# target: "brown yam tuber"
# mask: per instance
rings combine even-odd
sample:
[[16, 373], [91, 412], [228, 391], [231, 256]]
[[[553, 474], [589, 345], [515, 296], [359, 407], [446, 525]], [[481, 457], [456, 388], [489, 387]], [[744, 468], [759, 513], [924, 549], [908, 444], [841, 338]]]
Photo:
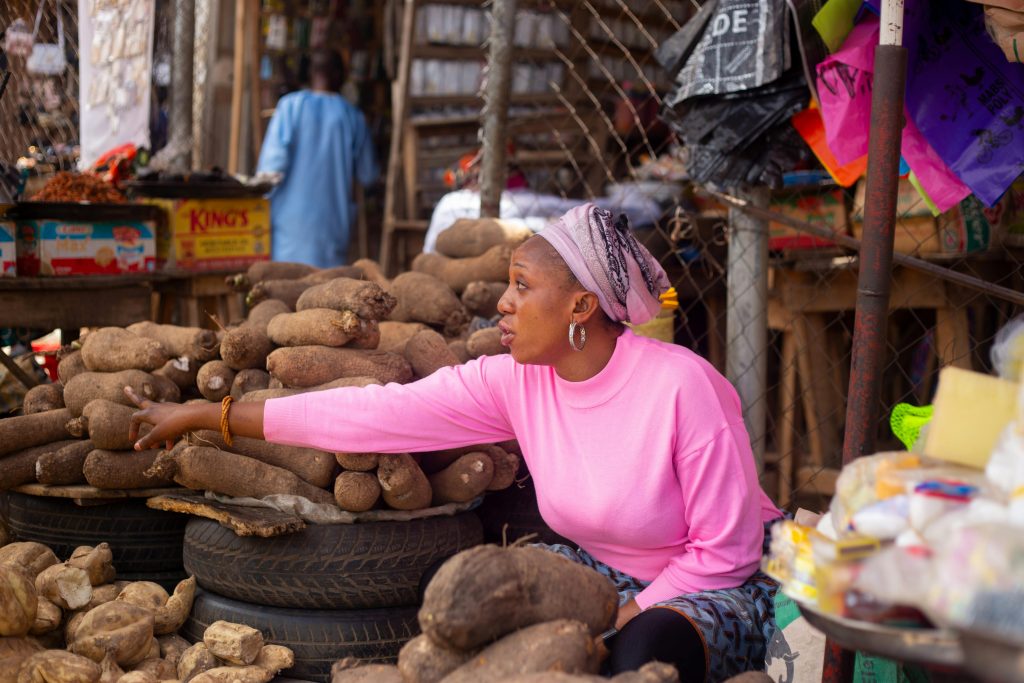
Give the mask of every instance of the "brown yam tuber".
[[334, 496], [339, 508], [351, 512], [364, 512], [374, 507], [381, 494], [381, 486], [376, 475], [368, 472], [345, 471], [336, 478], [334, 489]]
[[211, 330], [194, 327], [184, 327], [173, 325], [165, 325], [147, 321], [131, 324], [125, 329], [139, 336], [154, 340], [160, 343], [167, 352], [176, 357], [184, 356], [202, 363], [216, 358], [219, 346], [216, 333]]
[[267, 356], [273, 349], [273, 344], [264, 332], [252, 326], [240, 326], [227, 331], [221, 342], [221, 357], [226, 365], [235, 371], [253, 368], [262, 369], [265, 365]]
[[[679, 673], [674, 665], [658, 662], [650, 662], [643, 665], [639, 670], [623, 672], [609, 678], [593, 675], [556, 672], [547, 672], [517, 675], [503, 679], [502, 683], [680, 683]], [[728, 679], [727, 683], [743, 683], [742, 678], [745, 674]], [[771, 678], [759, 678], [756, 683], [768, 683]], [[760, 672], [756, 672], [760, 677], [765, 675]], [[749, 681], [745, 683], [755, 683], [755, 681]]]
[[450, 287], [438, 278], [428, 274], [412, 271], [401, 274], [394, 279], [389, 290], [398, 302], [391, 316], [391, 321], [408, 322], [418, 322], [443, 327], [446, 335], [453, 336], [460, 334], [466, 327], [470, 320], [470, 315]]
[[118, 683], [159, 683], [153, 675], [147, 671], [129, 671], [118, 679]]
[[493, 318], [498, 312], [498, 304], [508, 287], [508, 282], [491, 282], [477, 281], [468, 284], [461, 297], [462, 304], [473, 314], [485, 318]]
[[101, 674], [100, 683], [117, 683], [125, 673], [117, 663], [112, 656], [107, 654], [100, 663]]
[[[76, 442], [72, 440], [63, 440], [32, 447], [0, 458], [0, 491], [10, 489], [35, 480], [36, 463], [40, 457], [56, 452]], [[20, 419], [16, 417], [0, 420], [0, 426], [4, 422]]]
[[273, 644], [266, 644], [261, 649], [259, 654], [253, 664], [266, 670], [275, 675], [286, 669], [291, 668], [294, 664], [294, 652], [289, 648], [284, 646]]
[[101, 672], [100, 666], [95, 662], [87, 658], [62, 650], [46, 650], [32, 655], [22, 663], [17, 679], [17, 683], [99, 683]]
[[86, 615], [92, 609], [83, 608], [83, 610], [74, 612], [66, 619], [64, 626], [64, 633], [66, 646], [70, 650], [74, 641], [74, 637], [77, 632], [78, 627], [84, 619]]
[[43, 649], [37, 640], [30, 638], [0, 637], [0, 683], [17, 683], [18, 673], [24, 661]]
[[174, 478], [177, 483], [194, 490], [205, 490], [236, 497], [246, 497], [262, 498], [269, 495], [282, 494], [302, 496], [315, 503], [334, 504], [333, 496], [326, 490], [313, 486], [288, 470], [263, 463], [256, 459], [207, 447], [188, 446], [172, 456], [176, 471]]
[[[76, 436], [88, 436], [97, 449], [120, 450], [125, 450], [133, 448], [133, 441], [129, 438], [132, 416], [137, 409], [103, 399], [96, 399], [87, 404], [82, 413], [81, 424], [86, 428], [88, 433], [76, 433]], [[150, 431], [145, 428], [141, 430], [140, 435]], [[69, 427], [69, 431], [74, 431], [74, 427]]]
[[177, 663], [177, 678], [183, 683], [188, 683], [196, 676], [208, 670], [218, 667], [220, 663], [204, 642], [198, 642], [181, 653]]
[[382, 489], [382, 498], [387, 505], [397, 510], [415, 510], [425, 508], [430, 505], [432, 493], [427, 477], [409, 454], [391, 454], [380, 456], [377, 475]]
[[476, 653], [452, 650], [439, 646], [422, 633], [406, 643], [400, 651], [397, 666], [405, 683], [437, 683], [450, 673], [466, 663]]
[[230, 394], [234, 400], [238, 401], [247, 393], [254, 391], [264, 390], [268, 388], [270, 377], [269, 373], [261, 369], [251, 368], [239, 371], [235, 377], [231, 387]]
[[148, 581], [133, 581], [124, 587], [116, 598], [118, 601], [127, 603], [148, 610], [153, 613], [166, 604], [170, 597], [164, 588], [158, 584]]
[[302, 281], [314, 284], [322, 284], [337, 278], [344, 278], [360, 280], [364, 279], [365, 274], [361, 268], [355, 265], [344, 265], [326, 268], [312, 272], [300, 278]]
[[331, 484], [335, 470], [335, 462], [330, 453], [313, 449], [272, 443], [263, 440], [235, 436], [231, 448], [226, 445], [221, 434], [212, 430], [202, 430], [189, 435], [189, 444], [212, 447], [253, 458], [267, 464], [287, 470], [316, 487], [325, 488]]
[[315, 266], [301, 263], [277, 261], [259, 261], [249, 266], [246, 272], [226, 277], [226, 283], [238, 291], [243, 291], [264, 280], [283, 280], [298, 279], [314, 273], [318, 270]]
[[[321, 385], [299, 389], [279, 388], [271, 388], [247, 393], [242, 397], [241, 402], [255, 402], [291, 396], [299, 394], [345, 387], [363, 387], [373, 385], [381, 385], [381, 381], [372, 377], [345, 377]], [[272, 379], [272, 384], [276, 382], [280, 384], [277, 380]]]
[[449, 348], [444, 338], [438, 332], [431, 330], [420, 331], [409, 339], [403, 355], [410, 364], [417, 377], [424, 378], [444, 367], [459, 365], [459, 360]]
[[330, 683], [405, 683], [397, 667], [389, 664], [373, 664], [348, 668], [338, 666], [347, 660], [336, 662], [332, 669]]
[[575, 620], [561, 619], [527, 626], [509, 634], [485, 648], [474, 657], [443, 679], [445, 683], [497, 683], [511, 676], [537, 672], [552, 671], [571, 673], [597, 673], [599, 662], [597, 646], [586, 624]]
[[163, 606], [155, 611], [154, 631], [156, 635], [161, 636], [174, 633], [183, 626], [191, 611], [196, 589], [196, 580], [193, 576], [179, 582], [174, 591]]
[[337, 311], [350, 311], [363, 320], [385, 320], [397, 304], [395, 298], [379, 286], [372, 282], [347, 278], [338, 278], [308, 289], [298, 300], [295, 311], [301, 311], [318, 308], [325, 308]]
[[433, 505], [441, 505], [453, 502], [467, 502], [482, 494], [493, 479], [494, 467], [491, 458], [483, 452], [465, 454], [443, 470], [428, 477], [433, 494], [432, 501]]
[[291, 310], [295, 310], [296, 304], [302, 294], [315, 285], [299, 280], [289, 280], [278, 279], [261, 281], [253, 286], [246, 297], [246, 304], [251, 307], [260, 302], [270, 299], [277, 299], [286, 304]]
[[214, 655], [225, 662], [238, 665], [245, 665], [252, 664], [259, 654], [264, 644], [261, 632], [254, 628], [244, 625], [221, 620], [215, 622], [206, 628], [203, 635], [203, 641]]
[[29, 448], [57, 441], [70, 439], [72, 435], [67, 430], [65, 425], [73, 416], [68, 409], [64, 408], [28, 415], [0, 419], [0, 457]]
[[108, 543], [104, 542], [94, 546], [78, 546], [67, 561], [68, 565], [84, 570], [87, 574], [93, 587], [109, 583], [114, 580], [116, 573], [113, 563], [112, 552]]
[[484, 544], [459, 553], [443, 564], [426, 589], [419, 617], [422, 630], [437, 643], [452, 648], [471, 649], [492, 641], [516, 629], [537, 623], [567, 618], [577, 619], [587, 624], [593, 637], [602, 633], [613, 624], [618, 604], [618, 594], [612, 582], [594, 570], [542, 549], [527, 547], [502, 548]]
[[360, 329], [347, 345], [349, 348], [367, 350], [377, 350], [381, 341], [380, 324], [378, 321], [362, 321]]
[[86, 612], [100, 605], [115, 600], [121, 592], [131, 582], [121, 581], [116, 582], [93, 587], [91, 600], [81, 611]]
[[36, 592], [63, 609], [70, 610], [76, 610], [86, 605], [90, 602], [92, 594], [92, 584], [86, 571], [77, 567], [63, 563], [49, 566], [35, 578], [35, 586]]
[[460, 218], [449, 227], [438, 234], [436, 246], [438, 252], [451, 258], [463, 258], [480, 256], [495, 246], [502, 245], [517, 246], [534, 234], [529, 228], [493, 218]]
[[286, 313], [277, 316], [268, 323], [267, 334], [272, 342], [280, 346], [300, 346], [307, 345], [342, 346], [348, 343], [360, 333], [361, 326], [366, 324], [350, 311], [339, 311], [323, 308], [312, 308], [293, 313]]
[[271, 375], [290, 387], [311, 387], [345, 377], [374, 377], [384, 383], [406, 383], [412, 379], [412, 369], [404, 358], [393, 353], [318, 346], [281, 347], [270, 354], [267, 360], [267, 368]]
[[176, 679], [177, 674], [175, 665], [159, 657], [157, 658], [148, 658], [133, 667], [132, 672], [143, 672], [151, 675], [157, 681], [172, 680]]
[[222, 666], [209, 669], [193, 678], [193, 683], [268, 683], [274, 676], [270, 671], [254, 665], [244, 666]]
[[409, 339], [417, 333], [423, 330], [430, 330], [428, 326], [422, 323], [412, 322], [381, 321], [380, 325], [380, 340], [378, 350], [402, 354]]
[[336, 462], [345, 470], [360, 472], [369, 472], [375, 470], [379, 463], [379, 455], [375, 453], [335, 453]]
[[229, 395], [236, 373], [225, 361], [218, 360], [205, 363], [199, 370], [197, 376], [197, 385], [201, 395], [208, 400], [215, 402], [221, 401], [225, 396]]
[[99, 373], [89, 372], [78, 375], [66, 383], [64, 392], [65, 404], [71, 412], [71, 417], [78, 417], [90, 401], [101, 398], [130, 406], [134, 405], [124, 392], [124, 387], [129, 386], [140, 396], [158, 402], [177, 402], [180, 398], [180, 389], [166, 378], [159, 378], [137, 369], [113, 373]]
[[78, 375], [88, 371], [86, 367], [80, 350], [75, 350], [62, 358], [58, 365], [58, 377], [61, 382], [66, 385], [71, 379]]
[[359, 268], [363, 273], [362, 279], [372, 282], [386, 289], [391, 282], [385, 276], [379, 263], [371, 259], [364, 258], [355, 261], [353, 265]]
[[487, 491], [496, 491], [505, 489], [511, 486], [515, 481], [520, 464], [520, 459], [518, 455], [511, 453], [496, 445], [483, 448], [490, 457], [494, 467], [494, 474], [491, 482], [487, 487]]
[[170, 477], [147, 473], [149, 468], [153, 465], [160, 453], [160, 449], [151, 449], [139, 452], [128, 450], [117, 451], [97, 449], [89, 453], [83, 466], [83, 473], [87, 482], [92, 486], [104, 490], [160, 488], [171, 485], [172, 481]]
[[460, 295], [471, 282], [480, 281], [502, 281], [507, 279], [511, 258], [512, 248], [507, 245], [496, 245], [477, 257], [452, 259], [435, 253], [421, 253], [413, 260], [412, 269], [417, 272], [427, 273], [441, 280]]
[[121, 667], [134, 666], [148, 657], [153, 639], [153, 616], [151, 612], [143, 608], [115, 600], [99, 606], [88, 612], [76, 628], [71, 650], [99, 663], [106, 654], [110, 653]]
[[[176, 666], [183, 653], [192, 646], [189, 642], [177, 634], [167, 634], [169, 635], [158, 636], [157, 638], [160, 648], [161, 657], [170, 663]], [[172, 678], [178, 678], [176, 672]]]
[[42, 384], [38, 385], [29, 390], [25, 395], [22, 408], [23, 414], [27, 415], [65, 408], [63, 396], [63, 383]]
[[63, 618], [63, 611], [56, 605], [44, 597], [38, 597], [36, 616], [35, 620], [29, 632], [30, 635], [42, 635], [53, 632], [60, 628]]
[[11, 543], [0, 548], [0, 565], [11, 563], [18, 565], [27, 570], [30, 576], [34, 580], [36, 576], [46, 568], [59, 563], [58, 559], [51, 549], [42, 543], [28, 541]]
[[509, 352], [509, 348], [501, 344], [502, 333], [499, 327], [489, 327], [478, 330], [471, 335], [467, 341], [467, 349], [472, 358], [477, 358], [484, 356], [498, 355]]
[[468, 350], [466, 341], [462, 339], [455, 339], [448, 342], [449, 348], [461, 364], [469, 362], [472, 358]]
[[162, 367], [172, 355], [160, 342], [140, 336], [122, 328], [116, 327], [104, 327], [90, 332], [84, 338], [82, 344], [82, 358], [87, 368], [93, 372], [116, 372], [132, 369], [150, 371]]
[[0, 566], [0, 636], [11, 637], [18, 637], [27, 635], [34, 625], [37, 614], [39, 593], [33, 583], [33, 578], [24, 566], [12, 562]]
[[156, 377], [163, 377], [174, 383], [181, 392], [188, 392], [195, 388], [198, 371], [203, 363], [185, 356], [169, 359], [166, 364], [152, 373]]

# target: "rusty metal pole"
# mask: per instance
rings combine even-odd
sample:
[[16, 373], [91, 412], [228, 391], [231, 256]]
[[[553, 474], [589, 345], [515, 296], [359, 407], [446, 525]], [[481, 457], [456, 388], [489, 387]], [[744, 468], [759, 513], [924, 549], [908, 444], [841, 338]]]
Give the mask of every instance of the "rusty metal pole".
[[507, 155], [506, 134], [511, 85], [511, 68], [516, 0], [493, 0], [491, 10], [491, 29], [489, 41], [487, 76], [484, 92], [482, 163], [480, 185], [481, 217], [500, 217], [500, 202], [507, 175]]
[[[876, 46], [872, 97], [864, 228], [859, 264], [858, 286], [843, 454], [843, 465], [875, 451], [887, 331], [902, 131], [904, 123], [904, 101], [907, 67], [907, 51], [902, 45], [903, 0], [884, 0], [882, 11], [880, 44]], [[822, 683], [846, 683], [853, 680], [854, 655], [827, 639], [822, 679]]]

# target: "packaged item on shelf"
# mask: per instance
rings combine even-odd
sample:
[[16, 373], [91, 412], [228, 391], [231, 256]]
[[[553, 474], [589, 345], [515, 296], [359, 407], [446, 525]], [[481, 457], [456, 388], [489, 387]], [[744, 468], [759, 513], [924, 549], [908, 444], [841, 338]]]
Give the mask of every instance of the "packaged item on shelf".
[[270, 260], [270, 215], [268, 199], [254, 198], [167, 199], [153, 198], [144, 200], [163, 210], [167, 217], [167, 228], [158, 234], [156, 258], [159, 267], [201, 271], [221, 270], [228, 268], [243, 269], [258, 261]]

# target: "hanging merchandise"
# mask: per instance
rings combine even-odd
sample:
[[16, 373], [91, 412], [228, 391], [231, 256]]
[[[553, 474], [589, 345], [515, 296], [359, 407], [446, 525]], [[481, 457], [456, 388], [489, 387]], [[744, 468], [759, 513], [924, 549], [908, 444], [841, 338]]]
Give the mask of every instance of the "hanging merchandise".
[[59, 3], [55, 0], [55, 10], [57, 18], [57, 44], [36, 42], [45, 5], [48, 0], [41, 0], [36, 16], [34, 29], [32, 35], [32, 44], [31, 51], [26, 62], [26, 68], [28, 72], [39, 75], [61, 75], [67, 66], [65, 54], [65, 40], [61, 9]]
[[27, 57], [31, 52], [34, 41], [34, 35], [25, 19], [20, 18], [13, 21], [11, 25], [4, 31], [4, 39], [3, 50], [8, 56]]

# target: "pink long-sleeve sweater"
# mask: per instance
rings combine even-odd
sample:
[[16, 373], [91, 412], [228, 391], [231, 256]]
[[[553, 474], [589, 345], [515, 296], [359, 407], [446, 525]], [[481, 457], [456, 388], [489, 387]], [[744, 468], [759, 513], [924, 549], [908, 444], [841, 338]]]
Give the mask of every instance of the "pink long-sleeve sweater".
[[757, 570], [761, 555], [763, 523], [781, 515], [758, 485], [755, 466], [736, 391], [709, 363], [687, 349], [637, 336], [628, 330], [619, 337], [611, 361], [596, 377], [580, 382], [563, 381], [550, 366], [520, 365], [508, 355], [481, 358], [465, 365], [443, 369], [413, 384], [339, 389], [267, 401], [263, 428], [268, 441], [346, 452], [419, 452], [518, 438], [536, 487], [539, 510], [549, 526], [607, 565], [651, 584], [635, 597], [641, 609], [684, 593], [739, 586]]

